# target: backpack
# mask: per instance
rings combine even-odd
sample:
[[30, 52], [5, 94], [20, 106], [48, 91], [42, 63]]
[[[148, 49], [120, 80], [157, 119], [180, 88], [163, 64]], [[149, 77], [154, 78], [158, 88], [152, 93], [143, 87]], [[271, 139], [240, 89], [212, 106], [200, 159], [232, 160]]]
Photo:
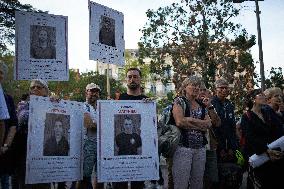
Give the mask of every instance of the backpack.
[[[163, 156], [167, 158], [172, 157], [179, 143], [180, 143], [181, 133], [180, 129], [175, 125], [175, 122], [172, 114], [173, 104], [173, 103], [163, 109], [161, 117], [158, 123], [158, 144], [159, 154], [163, 154]], [[179, 97], [181, 98], [182, 108], [185, 116], [188, 110], [190, 110], [190, 105], [185, 97]], [[205, 108], [202, 108], [202, 117], [204, 120], [205, 114]]]

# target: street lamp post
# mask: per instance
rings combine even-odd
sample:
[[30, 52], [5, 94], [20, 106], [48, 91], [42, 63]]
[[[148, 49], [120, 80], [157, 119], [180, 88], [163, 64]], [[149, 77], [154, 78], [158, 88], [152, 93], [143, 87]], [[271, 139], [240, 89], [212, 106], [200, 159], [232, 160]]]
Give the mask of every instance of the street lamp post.
[[265, 89], [265, 82], [264, 65], [263, 58], [262, 41], [261, 33], [260, 20], [260, 13], [259, 8], [258, 1], [265, 1], [263, 0], [233, 0], [233, 3], [241, 3], [245, 1], [255, 1], [256, 9], [255, 13], [256, 13], [257, 24], [258, 40], [259, 54], [260, 70], [261, 84], [261, 88], [263, 92]]

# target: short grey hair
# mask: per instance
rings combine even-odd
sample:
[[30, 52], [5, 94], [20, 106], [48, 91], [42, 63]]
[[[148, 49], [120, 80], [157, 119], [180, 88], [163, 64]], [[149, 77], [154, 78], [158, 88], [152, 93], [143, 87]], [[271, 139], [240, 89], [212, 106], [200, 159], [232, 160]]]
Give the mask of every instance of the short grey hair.
[[215, 81], [215, 87], [217, 88], [223, 85], [227, 85], [228, 87], [229, 84], [227, 80], [223, 78], [221, 78]]
[[186, 78], [185, 78], [181, 85], [180, 89], [181, 95], [185, 95], [184, 89], [185, 91], [185, 89], [188, 85], [199, 86], [201, 85], [202, 81], [200, 77], [193, 75], [194, 76], [190, 76]]
[[40, 85], [45, 88], [47, 92], [47, 97], [49, 93], [48, 82], [41, 79], [35, 79], [31, 81], [30, 86], [31, 87], [36, 83]]
[[280, 88], [276, 87], [271, 87], [273, 88], [269, 88], [264, 91], [264, 94], [268, 100], [269, 99], [271, 98], [276, 94], [281, 94], [282, 97], [283, 95], [283, 93]]

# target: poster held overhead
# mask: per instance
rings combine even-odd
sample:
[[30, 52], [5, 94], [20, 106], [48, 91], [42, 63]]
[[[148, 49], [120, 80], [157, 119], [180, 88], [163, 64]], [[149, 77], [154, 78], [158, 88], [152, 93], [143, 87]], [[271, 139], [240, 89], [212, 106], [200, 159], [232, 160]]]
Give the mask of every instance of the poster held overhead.
[[116, 182], [135, 181], [158, 180], [159, 176], [159, 163], [157, 141], [156, 103], [154, 102], [146, 103], [142, 101], [126, 100], [115, 101], [107, 100], [98, 100], [98, 149], [97, 148], [98, 159], [97, 174], [99, 182]]
[[15, 19], [16, 17], [16, 60], [14, 68], [14, 78], [17, 80], [23, 80], [40, 79], [54, 81], [68, 81], [69, 77], [68, 58], [68, 49], [67, 32], [68, 30], [67, 17], [64, 16], [52, 15], [44, 13], [39, 13], [16, 11]]
[[48, 97], [31, 96], [30, 101], [29, 115], [28, 132], [26, 168], [26, 184], [46, 183], [72, 181], [81, 180], [83, 177], [83, 153], [82, 149], [83, 145], [83, 116], [84, 112], [83, 110], [84, 104], [79, 102], [61, 100], [60, 102], [51, 102]]
[[90, 25], [89, 38], [89, 57], [91, 60], [95, 60], [99, 61], [103, 63], [116, 64], [122, 66], [124, 65], [124, 52], [125, 48], [124, 35], [124, 16], [122, 13], [102, 5], [93, 2], [89, 2]]

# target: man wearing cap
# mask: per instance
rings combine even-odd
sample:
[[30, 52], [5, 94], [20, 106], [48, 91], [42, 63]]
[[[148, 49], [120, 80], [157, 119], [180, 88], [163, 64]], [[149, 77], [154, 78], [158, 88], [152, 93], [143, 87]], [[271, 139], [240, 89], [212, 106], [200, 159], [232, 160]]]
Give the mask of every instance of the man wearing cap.
[[229, 94], [229, 86], [228, 82], [224, 79], [219, 79], [215, 81], [216, 92], [216, 96], [213, 97], [212, 102], [211, 102], [218, 114], [221, 120], [221, 124], [220, 127], [217, 127], [213, 128], [217, 138], [218, 142], [217, 151], [218, 161], [221, 162], [225, 160], [225, 159], [229, 159], [234, 158], [234, 153], [237, 148], [236, 128], [234, 111], [235, 107], [234, 106], [227, 98]]
[[[99, 86], [93, 83], [91, 83], [86, 86], [85, 96], [86, 95], [85, 109], [84, 120], [84, 154], [83, 175], [83, 180], [79, 182], [79, 188], [90, 189], [92, 189], [91, 178], [92, 172], [95, 166], [95, 170], [96, 172], [97, 151], [97, 130], [96, 125], [97, 127], [96, 119], [96, 115], [97, 99], [98, 101], [100, 95], [100, 91], [101, 91]], [[103, 184], [98, 184], [96, 180], [96, 178], [94, 178], [94, 188], [103, 188]]]

